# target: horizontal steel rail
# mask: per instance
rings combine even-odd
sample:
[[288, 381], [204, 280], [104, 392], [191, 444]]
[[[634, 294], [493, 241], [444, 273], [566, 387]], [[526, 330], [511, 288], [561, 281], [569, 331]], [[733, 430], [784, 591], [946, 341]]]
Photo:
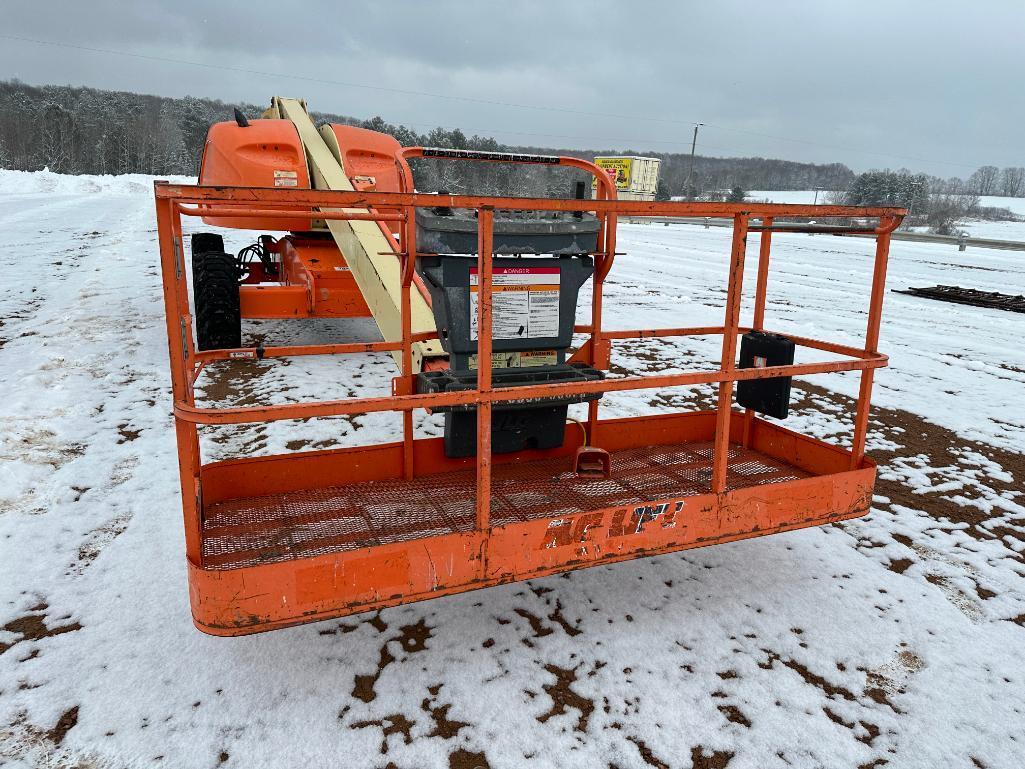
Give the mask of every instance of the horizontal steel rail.
[[854, 207], [830, 205], [752, 203], [708, 203], [690, 202], [500, 197], [354, 191], [300, 190], [289, 188], [265, 188], [179, 185], [157, 182], [155, 189], [156, 197], [181, 203], [236, 202], [280, 203], [331, 208], [351, 208], [444, 207], [466, 209], [478, 208], [483, 203], [496, 209], [610, 213], [622, 216], [681, 216], [731, 219], [740, 215], [760, 220], [763, 216], [820, 218], [824, 217], [897, 219], [894, 228], [906, 213], [905, 209], [889, 207]]
[[887, 365], [888, 359], [885, 355], [866, 355], [859, 360], [820, 362], [758, 368], [736, 369], [732, 374], [717, 369], [656, 376], [630, 376], [583, 383], [558, 383], [519, 386], [487, 391], [467, 390], [457, 392], [347, 399], [278, 405], [210, 408], [193, 406], [183, 401], [176, 402], [175, 414], [186, 421], [198, 424], [213, 425], [241, 424], [391, 411], [409, 411], [418, 409], [519, 401], [530, 399], [719, 383], [789, 376], [795, 376], [879, 368]]

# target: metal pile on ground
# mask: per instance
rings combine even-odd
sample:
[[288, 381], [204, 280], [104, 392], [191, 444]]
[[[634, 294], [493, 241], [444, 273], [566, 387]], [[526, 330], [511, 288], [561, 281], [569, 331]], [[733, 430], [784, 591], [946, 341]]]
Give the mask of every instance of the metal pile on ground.
[[988, 292], [954, 286], [939, 285], [931, 287], [914, 287], [903, 290], [895, 290], [895, 292], [956, 303], [1019, 312], [1025, 312], [1025, 295], [1010, 295], [997, 292]]

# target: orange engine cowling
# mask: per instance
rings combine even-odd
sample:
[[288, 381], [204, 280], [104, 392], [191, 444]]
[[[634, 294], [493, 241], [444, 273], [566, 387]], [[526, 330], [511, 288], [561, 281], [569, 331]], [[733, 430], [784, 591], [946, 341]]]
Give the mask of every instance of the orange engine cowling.
[[325, 139], [335, 156], [341, 160], [345, 172], [360, 188], [382, 192], [400, 192], [399, 170], [396, 164], [396, 154], [401, 148], [401, 144], [391, 135], [350, 125], [330, 124], [331, 133]]
[[[290, 121], [282, 119], [260, 119], [250, 121], [248, 126], [241, 126], [234, 122], [213, 123], [208, 132], [202, 158], [199, 181], [201, 185], [222, 186], [267, 187], [309, 189], [311, 185], [305, 152], [296, 128]], [[310, 218], [288, 219], [249, 217], [203, 217], [204, 222], [211, 225], [238, 229], [307, 231], [311, 229]]]
[[[358, 190], [384, 192], [401, 192], [399, 169], [396, 164], [396, 155], [402, 146], [392, 135], [349, 125], [331, 124], [330, 131], [322, 130], [322, 134], [330, 149], [341, 162], [345, 172]], [[381, 222], [381, 227], [396, 235], [401, 231], [400, 222]]]

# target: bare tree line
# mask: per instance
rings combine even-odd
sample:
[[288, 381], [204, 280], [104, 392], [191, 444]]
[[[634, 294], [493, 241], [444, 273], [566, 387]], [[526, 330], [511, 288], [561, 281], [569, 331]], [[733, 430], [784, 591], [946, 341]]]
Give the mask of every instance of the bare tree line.
[[952, 189], [948, 192], [958, 192], [978, 195], [982, 196], [995, 195], [1010, 197], [1020, 197], [1025, 196], [1025, 167], [1007, 167], [999, 170], [996, 166], [987, 165], [980, 168], [967, 179], [962, 189], [958, 190]]
[[[68, 86], [32, 86], [13, 80], [0, 82], [0, 167], [21, 170], [49, 170], [72, 174], [196, 174], [207, 129], [212, 122], [231, 120], [234, 105], [253, 118], [264, 109], [252, 104], [230, 105], [219, 101], [191, 97], [173, 98]], [[489, 137], [467, 136], [461, 131], [438, 128], [425, 135], [403, 125], [391, 125], [378, 116], [369, 120], [325, 113], [313, 113], [318, 121], [354, 124], [393, 134], [404, 145], [442, 146], [491, 151], [511, 150], [563, 154], [587, 158], [600, 154], [650, 155], [662, 159], [658, 197], [664, 199], [678, 195], [711, 196], [727, 190], [847, 190], [857, 177], [846, 165], [801, 163], [769, 158], [720, 158], [696, 156], [690, 173], [690, 155], [679, 153], [654, 153], [642, 150], [571, 150], [506, 146]], [[425, 190], [445, 189], [485, 194], [568, 195], [577, 174], [549, 168], [419, 161], [415, 166], [417, 186]], [[954, 194], [1025, 196], [1025, 169], [984, 166], [965, 180], [928, 177], [930, 191]]]

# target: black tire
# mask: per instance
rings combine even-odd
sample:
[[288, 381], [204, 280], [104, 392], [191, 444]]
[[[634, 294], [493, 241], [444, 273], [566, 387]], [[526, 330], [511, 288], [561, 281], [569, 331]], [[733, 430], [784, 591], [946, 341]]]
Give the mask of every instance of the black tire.
[[192, 252], [225, 252], [224, 245], [222, 236], [214, 233], [195, 233], [191, 237]]
[[199, 233], [192, 236], [192, 261], [193, 295], [195, 307], [195, 325], [198, 349], [203, 350], [241, 347], [241, 320], [239, 290], [234, 256], [225, 252], [221, 236], [208, 233]]

